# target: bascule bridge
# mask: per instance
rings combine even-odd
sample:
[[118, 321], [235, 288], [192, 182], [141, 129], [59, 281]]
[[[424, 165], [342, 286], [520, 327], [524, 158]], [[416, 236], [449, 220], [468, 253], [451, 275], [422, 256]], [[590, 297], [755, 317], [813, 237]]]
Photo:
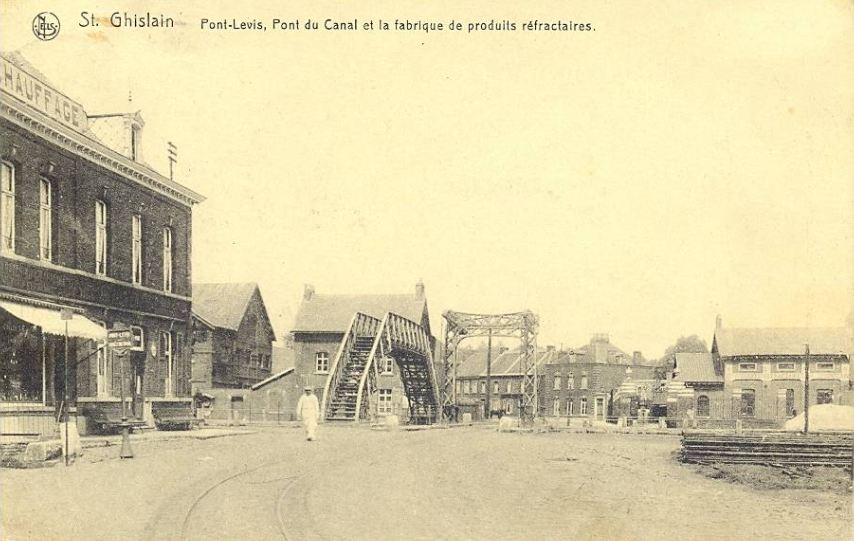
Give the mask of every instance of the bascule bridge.
[[458, 407], [457, 367], [462, 360], [458, 358], [460, 343], [469, 338], [485, 338], [491, 342], [491, 338], [514, 338], [520, 341], [519, 355], [520, 391], [520, 419], [526, 422], [530, 421], [538, 412], [537, 356], [538, 352], [536, 342], [539, 325], [538, 316], [530, 311], [500, 314], [481, 314], [447, 311], [443, 314], [444, 320], [443, 375], [441, 388], [443, 416], [447, 419], [455, 418]]

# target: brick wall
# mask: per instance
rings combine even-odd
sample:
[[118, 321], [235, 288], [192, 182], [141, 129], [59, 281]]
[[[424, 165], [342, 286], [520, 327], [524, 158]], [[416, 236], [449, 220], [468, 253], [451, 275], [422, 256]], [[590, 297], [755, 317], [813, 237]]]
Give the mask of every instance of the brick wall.
[[[190, 358], [187, 344], [190, 303], [186, 298], [191, 294], [190, 272], [191, 208], [50, 144], [12, 124], [2, 121], [3, 136], [0, 140], [0, 158], [13, 164], [15, 171], [15, 214], [16, 234], [14, 255], [0, 258], [0, 290], [16, 295], [56, 302], [84, 309], [89, 317], [111, 328], [118, 324], [142, 326], [145, 331], [145, 351], [132, 353], [132, 362], [127, 363], [125, 390], [133, 385], [134, 365], [142, 376], [142, 397], [163, 397], [166, 393], [167, 360], [160, 354], [160, 332], [171, 332], [173, 357], [173, 395], [188, 396], [190, 391]], [[39, 260], [39, 184], [42, 177], [50, 179], [52, 192], [52, 259], [47, 262]], [[95, 276], [95, 202], [98, 198], [108, 205], [108, 265], [106, 278]], [[71, 385], [81, 397], [97, 397], [97, 357], [91, 356], [71, 370]], [[133, 214], [141, 214], [143, 222], [143, 287], [131, 284], [131, 227]], [[173, 295], [162, 293], [162, 227], [170, 227], [173, 232]], [[110, 359], [113, 363], [110, 395], [118, 396], [120, 388], [118, 360]]]
[[108, 206], [108, 263], [107, 276], [125, 282], [131, 283], [131, 239], [132, 215], [140, 214], [143, 224], [143, 285], [159, 290], [163, 287], [162, 231], [165, 226], [173, 229], [173, 292], [188, 297], [191, 292], [189, 270], [191, 213], [189, 208], [84, 160], [48, 145], [13, 125], [3, 121], [4, 136], [0, 142], [0, 157], [15, 166], [16, 210], [16, 254], [34, 260], [39, 260], [39, 182], [42, 177], [50, 179], [53, 196], [53, 264], [94, 274], [95, 268], [95, 200], [103, 200]]

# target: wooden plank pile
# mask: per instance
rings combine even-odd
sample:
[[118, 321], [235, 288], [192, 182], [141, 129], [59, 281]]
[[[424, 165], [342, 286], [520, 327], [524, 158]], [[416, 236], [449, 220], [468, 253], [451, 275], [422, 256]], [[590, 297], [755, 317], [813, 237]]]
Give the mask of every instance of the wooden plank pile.
[[734, 435], [703, 433], [685, 433], [682, 438], [681, 461], [688, 463], [716, 463], [739, 464], [826, 466], [851, 467], [854, 450], [854, 434], [822, 434], [768, 433], [745, 435]]

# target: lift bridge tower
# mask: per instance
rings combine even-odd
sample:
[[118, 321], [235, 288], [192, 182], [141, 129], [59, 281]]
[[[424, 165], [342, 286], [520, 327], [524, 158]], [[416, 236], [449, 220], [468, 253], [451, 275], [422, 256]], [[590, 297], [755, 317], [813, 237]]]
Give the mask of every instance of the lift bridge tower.
[[536, 356], [537, 352], [536, 340], [539, 326], [539, 317], [529, 310], [515, 313], [497, 314], [478, 314], [450, 311], [444, 312], [443, 384], [441, 388], [442, 412], [445, 420], [449, 420], [457, 404], [456, 385], [457, 351], [461, 342], [468, 338], [506, 337], [519, 339], [521, 344], [520, 358], [522, 378], [521, 394], [522, 400], [520, 418], [524, 424], [530, 422], [537, 413], [537, 376]]

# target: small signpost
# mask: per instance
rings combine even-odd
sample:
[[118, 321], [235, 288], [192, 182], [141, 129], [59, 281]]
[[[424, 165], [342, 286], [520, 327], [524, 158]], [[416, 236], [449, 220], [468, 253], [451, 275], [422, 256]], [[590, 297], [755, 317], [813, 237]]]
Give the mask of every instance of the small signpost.
[[108, 331], [107, 339], [112, 355], [120, 357], [120, 393], [122, 417], [121, 419], [122, 439], [122, 444], [120, 454], [120, 458], [133, 458], [133, 453], [130, 445], [129, 434], [129, 425], [127, 422], [127, 416], [124, 389], [125, 382], [124, 371], [125, 360], [133, 344], [133, 332], [129, 329], [115, 329]]
[[65, 467], [69, 465], [69, 402], [68, 381], [69, 377], [68, 370], [69, 358], [68, 351], [69, 347], [68, 334], [68, 321], [73, 319], [73, 310], [63, 307], [60, 311], [60, 319], [65, 322], [64, 353], [64, 379], [63, 402], [63, 407], [61, 412], [64, 418], [64, 422], [65, 442], [63, 451]]

